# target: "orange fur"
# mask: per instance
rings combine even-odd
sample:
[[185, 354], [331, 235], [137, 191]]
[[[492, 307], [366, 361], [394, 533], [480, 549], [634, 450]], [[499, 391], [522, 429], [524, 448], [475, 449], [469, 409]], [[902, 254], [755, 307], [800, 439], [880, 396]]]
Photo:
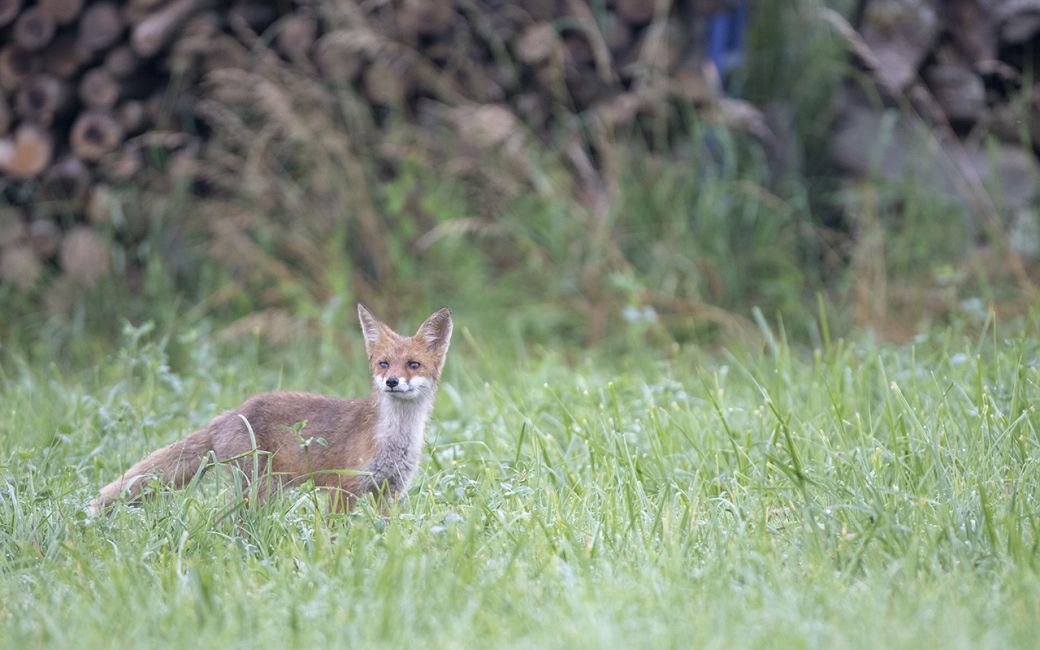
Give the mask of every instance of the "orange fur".
[[444, 308], [431, 315], [411, 338], [399, 335], [359, 304], [358, 309], [373, 378], [373, 391], [366, 399], [344, 400], [312, 393], [276, 392], [254, 395], [237, 408], [214, 418], [208, 426], [146, 456], [116, 480], [105, 486], [90, 507], [99, 513], [125, 492], [133, 500], [142, 497], [142, 490], [153, 476], [168, 487], [181, 488], [213, 458], [239, 469], [247, 482], [253, 479], [254, 454], [258, 454], [264, 480], [255, 488], [259, 499], [265, 498], [270, 488], [311, 479], [318, 485], [332, 489], [337, 505], [352, 507], [357, 497], [373, 492], [393, 500], [406, 488], [418, 464], [426, 424], [450, 342], [452, 323], [450, 311]]

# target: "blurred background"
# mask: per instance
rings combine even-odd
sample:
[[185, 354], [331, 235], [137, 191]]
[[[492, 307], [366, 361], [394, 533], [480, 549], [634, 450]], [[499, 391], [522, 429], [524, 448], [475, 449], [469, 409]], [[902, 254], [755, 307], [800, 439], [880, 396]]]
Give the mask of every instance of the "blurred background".
[[0, 0], [0, 346], [24, 354], [87, 362], [118, 336], [125, 323], [153, 322], [165, 331], [203, 323], [219, 341], [258, 339], [277, 345], [353, 324], [353, 301], [363, 301], [390, 322], [412, 321], [444, 303], [486, 339], [555, 347], [716, 344], [756, 328], [756, 319], [782, 323], [788, 337], [809, 342], [860, 329], [898, 343], [927, 328], [959, 323], [980, 326], [989, 311], [1011, 319], [1035, 305], [1040, 249], [1038, 189], [1040, 2], [1025, 0], [537, 0], [338, 0]]

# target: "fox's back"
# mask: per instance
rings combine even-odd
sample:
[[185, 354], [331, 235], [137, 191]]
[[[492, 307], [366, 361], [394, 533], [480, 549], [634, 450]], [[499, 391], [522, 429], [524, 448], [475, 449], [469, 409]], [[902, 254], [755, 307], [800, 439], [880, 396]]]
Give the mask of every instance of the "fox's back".
[[316, 393], [296, 392], [268, 392], [253, 396], [237, 408], [218, 416], [211, 425], [214, 433], [215, 447], [233, 455], [250, 452], [252, 444], [248, 433], [251, 427], [258, 450], [269, 452], [272, 472], [297, 474], [332, 469], [358, 469], [371, 457], [374, 449], [374, 432], [376, 411], [371, 399], [344, 400]]

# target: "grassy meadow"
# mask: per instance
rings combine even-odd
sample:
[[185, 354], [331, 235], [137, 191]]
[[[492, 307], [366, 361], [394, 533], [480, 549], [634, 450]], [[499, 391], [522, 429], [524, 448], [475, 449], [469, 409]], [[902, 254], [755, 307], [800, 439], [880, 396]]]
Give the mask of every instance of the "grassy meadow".
[[[1034, 260], [1014, 266], [1002, 214], [975, 229], [963, 207], [914, 181], [835, 178], [827, 162], [829, 105], [849, 71], [846, 46], [819, 18], [819, 8], [851, 2], [765, 2], [748, 39], [755, 51], [739, 84], [757, 106], [777, 98], [792, 118], [789, 161], [771, 166], [761, 145], [677, 105], [671, 121], [647, 121], [595, 144], [596, 177], [586, 179], [556, 146], [521, 132], [503, 152], [465, 153], [453, 137], [389, 120], [378, 129], [342, 88], [311, 102], [308, 77], [274, 69], [262, 85], [233, 79], [246, 106], [226, 110], [248, 135], [223, 152], [232, 199], [195, 201], [183, 187], [159, 194], [123, 187], [105, 228], [114, 240], [113, 278], [93, 289], [30, 295], [0, 284], [0, 648], [528, 647], [533, 648], [1040, 648], [1040, 329]], [[359, 397], [370, 386], [353, 301], [363, 300], [392, 325], [414, 327], [434, 308], [451, 305], [457, 326], [419, 472], [407, 495], [386, 518], [368, 504], [349, 514], [330, 514], [310, 486], [284, 491], [259, 508], [242, 508], [239, 487], [214, 470], [186, 489], [92, 519], [83, 509], [98, 489], [151, 449], [172, 442], [255, 392], [285, 388]], [[244, 90], [279, 99], [275, 113]], [[560, 126], [588, 136], [578, 115]]]
[[144, 453], [179, 436], [254, 392], [278, 387], [360, 395], [368, 386], [359, 334], [352, 330], [273, 349], [258, 342], [220, 346], [203, 327], [165, 334], [128, 326], [110, 359], [78, 370], [8, 358], [0, 375], [0, 644], [9, 647], [298, 647], [335, 646], [680, 647], [1035, 647], [1040, 603], [1040, 434], [1037, 320], [937, 329], [900, 346], [874, 343], [866, 336], [808, 346], [787, 345], [783, 331], [766, 323], [745, 343], [710, 349], [687, 345], [564, 355], [473, 327], [457, 312], [457, 331], [417, 480], [391, 517], [383, 518], [369, 506], [348, 515], [331, 515], [308, 487], [283, 493], [257, 510], [238, 508], [233, 484], [214, 471], [184, 490], [92, 520], [82, 509], [95, 490]]

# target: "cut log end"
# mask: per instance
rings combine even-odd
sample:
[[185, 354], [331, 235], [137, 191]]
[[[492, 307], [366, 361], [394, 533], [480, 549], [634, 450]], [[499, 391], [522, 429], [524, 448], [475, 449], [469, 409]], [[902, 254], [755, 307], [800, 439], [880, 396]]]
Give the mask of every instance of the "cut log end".
[[98, 109], [109, 109], [115, 106], [119, 98], [121, 89], [119, 82], [105, 67], [99, 67], [90, 70], [84, 74], [80, 81], [78, 92], [81, 101], [88, 107]]
[[208, 0], [172, 0], [161, 9], [149, 16], [134, 27], [131, 37], [131, 44], [135, 52], [140, 56], [145, 58], [153, 56], [158, 53], [171, 42], [177, 30], [190, 16], [208, 5]]
[[89, 51], [94, 52], [102, 51], [113, 45], [124, 32], [126, 25], [119, 7], [114, 2], [99, 2], [91, 4], [84, 10], [78, 26], [77, 39], [80, 46]]
[[84, 0], [38, 0], [38, 4], [50, 13], [54, 18], [58, 24], [63, 25], [69, 24], [79, 17], [84, 5]]
[[28, 233], [29, 241], [36, 254], [43, 259], [49, 259], [57, 253], [61, 240], [61, 230], [55, 222], [49, 219], [35, 219], [29, 224]]
[[109, 272], [110, 267], [111, 249], [109, 242], [93, 230], [87, 227], [82, 226], [73, 229], [65, 235], [61, 243], [59, 258], [60, 265], [65, 274], [85, 286], [92, 286]]
[[8, 205], [0, 206], [0, 248], [11, 246], [21, 242], [25, 240], [27, 236], [25, 221], [25, 214], [21, 209]]
[[70, 145], [73, 152], [84, 160], [93, 161], [99, 160], [106, 154], [116, 149], [123, 140], [123, 130], [119, 123], [112, 114], [106, 111], [95, 111], [84, 112], [78, 117], [73, 125], [70, 135]]
[[257, 0], [236, 0], [229, 11], [229, 20], [233, 27], [244, 26], [256, 33], [260, 33], [267, 29], [277, 18], [277, 11], [271, 4]]
[[53, 154], [53, 142], [49, 133], [38, 126], [26, 123], [19, 126], [11, 138], [0, 139], [0, 170], [18, 179], [31, 179], [39, 175], [48, 166]]
[[42, 6], [38, 5], [23, 10], [15, 22], [13, 30], [13, 41], [22, 48], [29, 51], [36, 51], [42, 49], [54, 38], [57, 28], [57, 22], [54, 16]]
[[45, 49], [41, 54], [42, 62], [42, 68], [49, 73], [62, 79], [71, 79], [78, 73], [80, 69], [91, 57], [91, 53], [82, 48], [73, 34], [66, 33], [58, 36]]
[[309, 53], [317, 38], [318, 27], [317, 20], [312, 14], [300, 12], [290, 15], [283, 20], [275, 41], [277, 49], [289, 60], [298, 63], [308, 61]]
[[0, 27], [6, 26], [16, 19], [21, 8], [22, 3], [21, 0], [0, 0]]
[[90, 186], [91, 175], [89, 170], [83, 161], [74, 156], [66, 156], [48, 168], [43, 175], [41, 185], [41, 196], [48, 201], [78, 202], [84, 199]]
[[37, 74], [31, 76], [23, 82], [16, 96], [15, 110], [24, 120], [48, 127], [53, 123], [56, 116], [69, 106], [71, 92], [67, 83], [53, 76], [45, 74]]
[[340, 34], [333, 32], [319, 39], [314, 50], [314, 58], [320, 72], [324, 79], [332, 84], [343, 85], [352, 83], [360, 73], [362, 66], [362, 57], [345, 39], [340, 38]]
[[12, 124], [13, 118], [11, 107], [1, 92], [0, 95], [0, 136], [7, 134]]
[[12, 44], [0, 49], [0, 86], [9, 91], [15, 91], [26, 78], [39, 70], [40, 66], [40, 59], [36, 53], [26, 51]]
[[24, 291], [32, 289], [36, 284], [42, 272], [42, 265], [31, 245], [21, 244], [3, 249], [0, 253], [0, 280], [17, 288]]
[[641, 25], [647, 23], [653, 18], [656, 4], [655, 0], [615, 0], [615, 6], [618, 16], [628, 23], [634, 25]]

